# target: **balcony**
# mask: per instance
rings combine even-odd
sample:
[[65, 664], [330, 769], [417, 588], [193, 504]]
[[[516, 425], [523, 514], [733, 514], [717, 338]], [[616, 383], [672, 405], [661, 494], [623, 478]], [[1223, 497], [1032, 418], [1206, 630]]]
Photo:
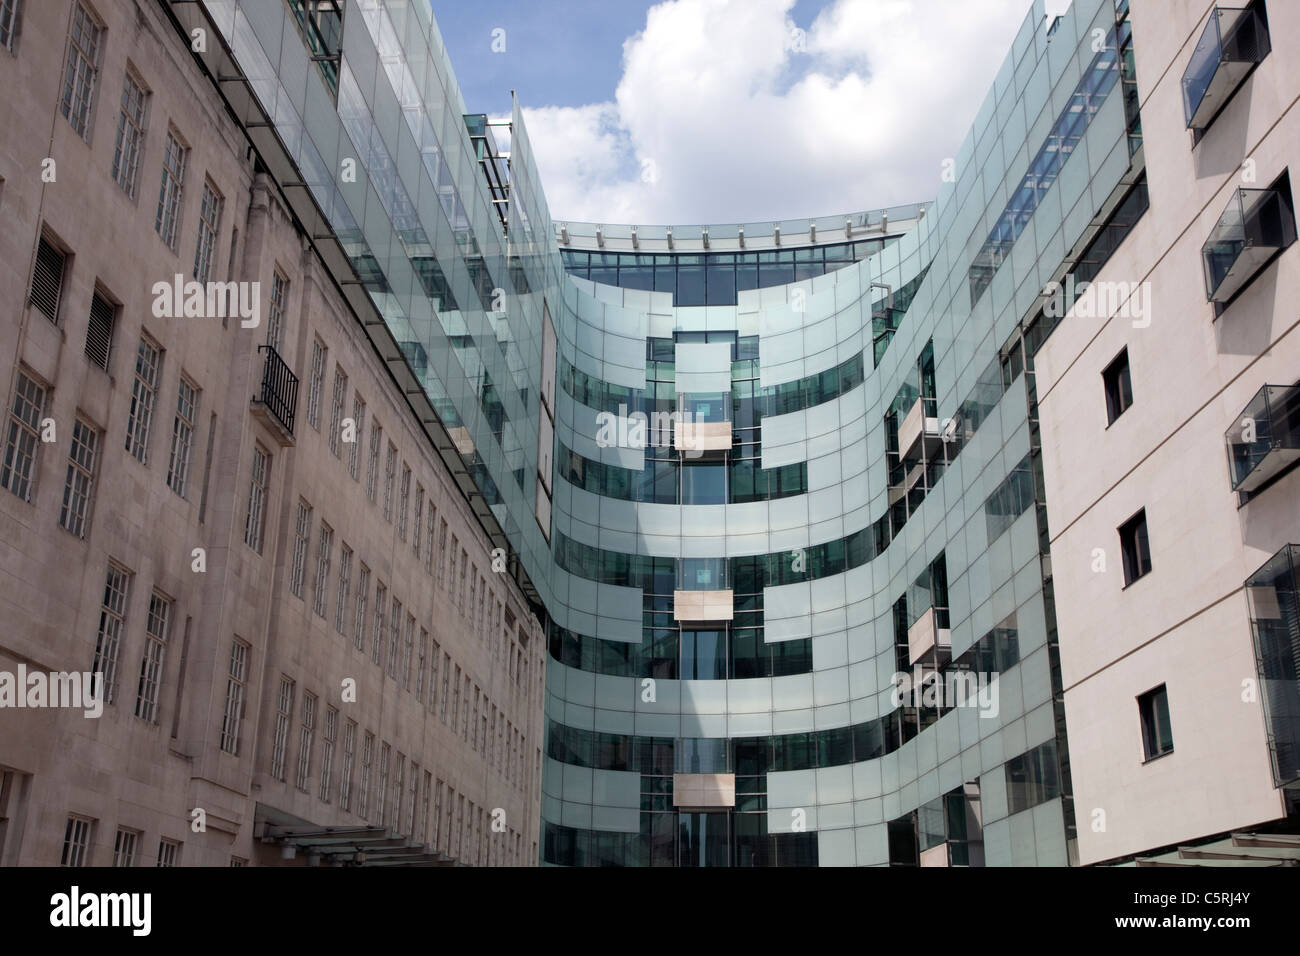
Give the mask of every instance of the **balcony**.
[[1245, 582], [1258, 674], [1262, 687], [1262, 700], [1276, 787], [1282, 787], [1300, 782], [1300, 545], [1290, 543], [1271, 558]]
[[1216, 7], [1212, 12], [1182, 78], [1182, 88], [1187, 128], [1199, 131], [1206, 128], [1243, 82], [1254, 67], [1267, 55], [1271, 48], [1267, 25], [1253, 8], [1228, 8]]
[[1219, 304], [1225, 303], [1235, 295], [1278, 253], [1293, 243], [1296, 237], [1295, 220], [1289, 197], [1276, 189], [1257, 189], [1239, 188], [1233, 194], [1202, 251], [1208, 299]]
[[297, 395], [299, 381], [273, 347], [268, 345], [258, 346], [258, 352], [265, 352], [262, 381], [259, 393], [253, 398], [251, 407], [253, 414], [261, 419], [276, 433], [281, 446], [287, 447], [295, 444], [293, 436]]
[[934, 399], [918, 398], [899, 425], [898, 432], [899, 454], [902, 461], [925, 459], [933, 457], [940, 447], [942, 442], [938, 418], [928, 414], [934, 404]]
[[1233, 490], [1245, 494], [1253, 493], [1300, 459], [1300, 387], [1267, 385], [1258, 391], [1225, 434]]
[[914, 665], [932, 651], [939, 653], [951, 651], [951, 633], [948, 628], [947, 609], [930, 607], [907, 629], [909, 664]]

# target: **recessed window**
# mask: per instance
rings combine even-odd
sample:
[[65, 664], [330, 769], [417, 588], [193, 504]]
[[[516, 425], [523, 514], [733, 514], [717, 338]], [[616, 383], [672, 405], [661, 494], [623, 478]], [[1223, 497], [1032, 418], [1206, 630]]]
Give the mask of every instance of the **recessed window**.
[[0, 465], [0, 486], [9, 490], [25, 502], [31, 502], [36, 474], [36, 461], [40, 440], [41, 420], [47, 397], [47, 389], [19, 371], [5, 436], [4, 458]]
[[681, 652], [680, 678], [686, 680], [721, 680], [726, 678], [727, 659], [725, 631], [682, 631], [680, 644]]
[[1162, 685], [1138, 697], [1145, 759], [1150, 760], [1173, 751], [1173, 745], [1166, 686]]
[[60, 865], [66, 867], [78, 867], [87, 865], [90, 852], [92, 830], [94, 821], [89, 819], [77, 816], [69, 816], [66, 826]]
[[146, 337], [142, 337], [138, 347], [125, 447], [140, 463], [147, 464], [152, 413], [159, 381], [162, 350], [158, 345]]
[[217, 238], [219, 234], [223, 199], [211, 182], [204, 182], [200, 207], [200, 218], [193, 272], [194, 279], [205, 284], [210, 278]]
[[1127, 350], [1125, 347], [1103, 372], [1103, 378], [1107, 405], [1108, 425], [1113, 423], [1133, 402], [1131, 379]]
[[69, 455], [62, 505], [58, 524], [83, 540], [87, 533], [90, 508], [92, 498], [99, 441], [99, 431], [79, 417], [74, 422], [72, 443]]
[[1121, 544], [1126, 587], [1150, 572], [1152, 566], [1145, 512], [1144, 508], [1118, 529]]
[[158, 723], [159, 707], [159, 693], [163, 672], [173, 607], [172, 602], [155, 591], [150, 597], [146, 623], [145, 648], [141, 663], [135, 712], [136, 716], [149, 723]]
[[43, 235], [39, 240], [29, 295], [29, 303], [54, 323], [58, 324], [58, 315], [67, 257], [65, 253]]
[[182, 196], [189, 148], [184, 146], [175, 131], [168, 130], [164, 151], [158, 204], [155, 220], [155, 230], [168, 247], [174, 251], [176, 247]]
[[19, 0], [0, 0], [0, 46], [12, 52], [14, 48], [14, 43], [17, 32], [19, 9]]
[[93, 294], [83, 354], [95, 365], [104, 370], [108, 370], [116, 312], [116, 306], [97, 291]]
[[145, 136], [147, 93], [144, 87], [129, 73], [125, 75], [116, 134], [112, 172], [113, 178], [131, 199], [135, 199], [137, 187], [137, 173]]
[[61, 114], [67, 118], [75, 131], [84, 139], [88, 138], [91, 112], [96, 85], [103, 28], [83, 3], [77, 3], [73, 11], [71, 34], [67, 50], [60, 107]]

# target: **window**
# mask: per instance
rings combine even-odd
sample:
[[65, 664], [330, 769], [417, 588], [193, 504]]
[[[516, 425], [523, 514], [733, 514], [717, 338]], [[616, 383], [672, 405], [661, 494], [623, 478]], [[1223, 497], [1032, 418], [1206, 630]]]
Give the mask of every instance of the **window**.
[[377, 824], [383, 827], [387, 813], [388, 778], [391, 749], [390, 745], [386, 742], [381, 745], [378, 774], [378, 787], [376, 800]]
[[462, 549], [460, 552], [460, 564], [458, 598], [458, 611], [463, 617], [465, 613], [466, 589], [468, 565], [468, 557], [466, 551]]
[[308, 552], [312, 514], [312, 507], [301, 498], [298, 502], [295, 531], [295, 540], [289, 584], [291, 593], [302, 599], [305, 574], [305, 564]]
[[74, 423], [62, 504], [58, 524], [79, 538], [85, 539], [92, 495], [99, 434], [95, 428], [78, 417]]
[[349, 473], [353, 480], [359, 480], [359, 448], [363, 432], [366, 404], [359, 394], [354, 394], [353, 411], [353, 440], [350, 444], [349, 453]]
[[317, 696], [307, 691], [303, 696], [298, 761], [296, 777], [296, 786], [299, 791], [307, 792], [310, 772], [311, 754], [314, 737]]
[[96, 646], [91, 672], [96, 675], [101, 696], [106, 703], [112, 703], [115, 698], [117, 682], [117, 666], [129, 592], [130, 572], [115, 564], [109, 563], [107, 572], [104, 596], [96, 639]]
[[343, 745], [343, 761], [341, 769], [339, 804], [342, 810], [351, 812], [352, 781], [352, 777], [355, 755], [355, 741], [357, 726], [357, 722], [349, 718], [344, 728]]
[[360, 777], [358, 793], [358, 814], [362, 819], [366, 819], [368, 815], [370, 782], [374, 743], [375, 738], [373, 733], [366, 732], [364, 737]]
[[321, 395], [326, 361], [327, 349], [318, 339], [314, 339], [312, 349], [311, 374], [310, 380], [307, 413], [308, 421], [312, 428], [319, 431], [320, 427]]
[[432, 498], [430, 498], [427, 513], [426, 524], [424, 563], [426, 574], [433, 576], [434, 534], [437, 517], [437, 510], [433, 504]]
[[91, 111], [97, 78], [100, 47], [103, 29], [83, 3], [78, 2], [73, 11], [70, 41], [68, 45], [60, 107], [61, 114], [68, 119], [73, 129], [84, 139], [88, 138]]
[[247, 510], [244, 542], [256, 552], [261, 553], [263, 545], [265, 512], [269, 486], [270, 456], [259, 446], [255, 445], [253, 452], [248, 510]]
[[127, 73], [124, 78], [120, 112], [117, 126], [112, 169], [113, 178], [132, 200], [136, 197], [139, 162], [145, 136], [145, 124], [147, 93], [131, 74]]
[[376, 587], [374, 627], [372, 637], [372, 663], [379, 666], [381, 657], [384, 631], [384, 617], [387, 595], [387, 587], [381, 582], [377, 581]]
[[113, 867], [130, 867], [135, 865], [140, 835], [137, 831], [122, 828], [118, 828], [115, 838], [113, 863]]
[[397, 679], [397, 663], [401, 626], [402, 603], [394, 596], [392, 600], [392, 609], [389, 624], [389, 630], [390, 634], [387, 659], [387, 673], [390, 678]]
[[239, 736], [244, 707], [250, 646], [237, 638], [233, 641], [229, 664], [227, 687], [220, 742], [220, 750], [237, 756], [239, 752]]
[[180, 842], [163, 838], [159, 841], [157, 861], [157, 867], [174, 867], [179, 865], [181, 846]]
[[438, 564], [436, 587], [440, 589], [444, 587], [446, 577], [445, 572], [449, 553], [447, 549], [448, 525], [446, 519], [440, 520], [440, 528], [438, 542], [438, 552], [442, 557]]
[[271, 774], [273, 778], [283, 782], [285, 778], [285, 757], [293, 700], [293, 683], [289, 678], [282, 676], [278, 688], [271, 763]]
[[330, 706], [327, 710], [324, 726], [324, 731], [319, 798], [322, 802], [329, 803], [332, 766], [337, 733], [339, 712], [337, 708]]
[[370, 575], [370, 570], [362, 561], [359, 568], [359, 576], [357, 592], [357, 602], [354, 623], [354, 645], [356, 650], [364, 652], [364, 633], [367, 616], [367, 606]]
[[393, 519], [393, 498], [397, 457], [397, 450], [391, 440], [388, 444], [385, 462], [383, 513], [384, 520], [391, 523]]
[[428, 709], [431, 714], [434, 710], [437, 698], [437, 692], [440, 656], [440, 646], [436, 640], [431, 642], [430, 653], [430, 666], [428, 682]]
[[1128, 356], [1126, 347], [1120, 353], [1102, 373], [1105, 391], [1108, 419], [1108, 425], [1113, 423], [1133, 402], [1132, 389]]
[[366, 495], [369, 502], [373, 504], [376, 500], [377, 477], [379, 454], [382, 437], [382, 426], [376, 421], [372, 420], [370, 428], [368, 465], [366, 485]]
[[268, 314], [267, 343], [275, 352], [280, 352], [282, 348], [285, 325], [288, 289], [289, 282], [277, 268], [273, 273]]
[[158, 203], [155, 220], [155, 230], [167, 246], [175, 252], [179, 225], [181, 202], [188, 152], [175, 131], [169, 129], [165, 143]]
[[346, 610], [349, 597], [351, 569], [353, 551], [343, 542], [341, 548], [335, 625], [337, 633], [341, 635], [346, 635]]
[[0, 46], [12, 52], [14, 48], [14, 42], [17, 32], [17, 25], [20, 0], [0, 0]]
[[29, 303], [53, 323], [58, 324], [58, 314], [67, 255], [42, 234], [38, 244], [29, 293]]
[[398, 535], [400, 540], [405, 541], [407, 537], [407, 524], [411, 477], [411, 470], [409, 465], [403, 464], [399, 495], [398, 526]]
[[146, 637], [139, 678], [135, 715], [150, 723], [158, 723], [159, 701], [159, 692], [162, 676], [172, 608], [171, 601], [154, 591], [150, 597], [146, 626]]
[[332, 553], [333, 529], [322, 520], [318, 548], [318, 562], [316, 576], [314, 610], [317, 615], [324, 620], [328, 607], [328, 596], [327, 591]]
[[339, 457], [340, 451], [339, 446], [348, 380], [348, 375], [336, 364], [333, 386], [330, 429], [328, 444], [331, 452], [335, 457]]
[[427, 628], [420, 627], [420, 642], [418, 651], [416, 681], [416, 688], [415, 693], [418, 701], [423, 702], [426, 672], [426, 663], [428, 651], [429, 635]]
[[1126, 587], [1145, 575], [1150, 571], [1152, 566], [1145, 513], [1144, 508], [1118, 529], [1121, 545]]
[[423, 514], [424, 494], [422, 486], [417, 482], [413, 525], [412, 530], [412, 549], [417, 561], [421, 555], [421, 543], [423, 539]]
[[125, 444], [125, 448], [142, 464], [148, 464], [148, 452], [152, 415], [160, 375], [161, 347], [143, 335], [138, 346]]
[[229, 867], [234, 868], [246, 867], [248, 860], [245, 858], [231, 855]]
[[41, 418], [46, 399], [46, 389], [19, 371], [7, 429], [3, 464], [0, 468], [0, 484], [25, 502], [32, 501]]
[[403, 689], [409, 691], [411, 687], [411, 667], [414, 639], [415, 617], [408, 612], [405, 626], [401, 667], [403, 685]]
[[116, 306], [97, 291], [93, 294], [84, 348], [84, 353], [90, 362], [101, 369], [108, 370], [112, 337], [115, 324]]
[[452, 666], [449, 654], [443, 653], [443, 678], [440, 699], [440, 720], [447, 724], [448, 717], [449, 685]]
[[1162, 685], [1142, 695], [1137, 699], [1140, 715], [1145, 760], [1150, 760], [1173, 751], [1173, 745], [1166, 686]]
[[193, 271], [193, 279], [206, 284], [210, 278], [214, 251], [220, 228], [220, 221], [223, 201], [221, 195], [210, 181], [205, 181], [202, 193], [196, 250]]
[[404, 792], [405, 768], [406, 759], [404, 754], [398, 751], [395, 768], [395, 781], [393, 799], [392, 827], [395, 832], [402, 832], [401, 828]]
[[176, 413], [174, 421], [168, 469], [167, 484], [176, 494], [184, 498], [186, 494], [195, 423], [197, 419], [198, 389], [183, 376], [179, 381]]
[[77, 816], [69, 816], [66, 826], [60, 865], [66, 867], [78, 867], [87, 865], [88, 855], [93, 824], [92, 820]]

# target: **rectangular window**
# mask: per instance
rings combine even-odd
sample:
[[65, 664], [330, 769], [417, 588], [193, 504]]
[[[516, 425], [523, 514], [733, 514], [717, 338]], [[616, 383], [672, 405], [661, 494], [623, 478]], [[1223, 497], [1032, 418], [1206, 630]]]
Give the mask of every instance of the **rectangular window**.
[[150, 597], [146, 626], [146, 639], [139, 677], [135, 715], [150, 723], [157, 723], [159, 710], [159, 691], [163, 673], [172, 607], [171, 601], [154, 591]]
[[347, 374], [336, 364], [333, 385], [331, 412], [330, 432], [328, 438], [328, 443], [331, 453], [337, 458], [340, 454], [339, 441], [341, 434], [348, 380]]
[[430, 651], [430, 664], [428, 684], [428, 711], [433, 712], [436, 706], [440, 655], [440, 646], [436, 640], [431, 642]]
[[77, 417], [74, 423], [59, 524], [78, 538], [84, 539], [88, 528], [93, 489], [99, 434], [94, 427]]
[[450, 706], [450, 728], [454, 735], [457, 730], [457, 722], [459, 718], [460, 704], [461, 671], [458, 664], [455, 668], [454, 679], [452, 683], [452, 692]]
[[160, 376], [161, 347], [143, 335], [138, 347], [133, 380], [132, 393], [124, 448], [143, 464], [148, 464], [148, 449], [153, 409]]
[[201, 283], [207, 283], [210, 279], [214, 253], [220, 229], [220, 222], [223, 200], [221, 195], [210, 181], [205, 181], [202, 193], [196, 250], [193, 269], [193, 278]]
[[393, 497], [396, 472], [397, 450], [394, 444], [390, 441], [387, 446], [385, 463], [383, 511], [384, 520], [391, 523], [393, 519]]
[[237, 756], [239, 752], [239, 737], [242, 720], [247, 683], [250, 646], [237, 638], [233, 641], [228, 670], [227, 688], [220, 741], [220, 749], [225, 752]]
[[417, 481], [416, 490], [414, 516], [412, 530], [412, 549], [417, 561], [421, 555], [421, 545], [423, 538], [423, 514], [424, 494], [422, 486]]
[[12, 52], [14, 48], [14, 42], [17, 31], [17, 24], [20, 0], [0, 0], [0, 46]]
[[1108, 425], [1113, 423], [1133, 402], [1132, 389], [1128, 356], [1126, 347], [1120, 353], [1103, 372], [1103, 378], [1107, 407]]
[[447, 547], [448, 525], [446, 519], [441, 519], [438, 543], [438, 552], [441, 557], [438, 564], [436, 587], [442, 589], [446, 582], [446, 566], [449, 559]]
[[289, 282], [277, 268], [273, 273], [268, 314], [267, 337], [267, 344], [278, 353], [282, 348], [286, 320], [287, 300]]
[[88, 360], [97, 367], [105, 370], [109, 368], [112, 340], [117, 307], [97, 290], [92, 297], [84, 349], [84, 353]]
[[181, 846], [179, 842], [167, 839], [161, 839], [159, 844], [157, 862], [157, 867], [174, 867], [179, 865]]
[[377, 792], [376, 798], [377, 824], [383, 826], [387, 817], [388, 781], [391, 746], [386, 742], [381, 745], [379, 761]]
[[1162, 685], [1142, 695], [1138, 699], [1145, 759], [1150, 760], [1173, 751], [1173, 745], [1166, 686]]
[[320, 530], [320, 536], [318, 544], [318, 557], [314, 595], [314, 611], [320, 618], [325, 619], [328, 607], [328, 589], [329, 577], [332, 554], [333, 530], [322, 520]]
[[363, 819], [367, 819], [369, 807], [369, 794], [375, 735], [367, 731], [364, 736], [360, 777], [358, 792], [358, 815]]
[[376, 588], [374, 626], [372, 636], [372, 663], [378, 666], [381, 660], [384, 637], [384, 618], [387, 596], [387, 587], [381, 582], [377, 581]]
[[84, 139], [88, 139], [90, 118], [96, 85], [103, 28], [83, 3], [77, 2], [73, 11], [70, 40], [68, 45], [60, 107], [61, 114], [68, 119], [73, 129]]
[[426, 844], [430, 843], [430, 809], [433, 780], [432, 773], [426, 770], [424, 774], [421, 807], [414, 834], [422, 843]]
[[321, 396], [326, 359], [328, 350], [319, 339], [313, 339], [310, 378], [307, 411], [308, 422], [314, 430], [320, 431]]
[[349, 598], [352, 556], [354, 552], [343, 542], [341, 548], [335, 625], [337, 633], [341, 635], [346, 635], [346, 611]]
[[459, 613], [464, 617], [466, 602], [466, 591], [468, 567], [468, 556], [466, 551], [462, 549], [460, 552], [460, 564], [459, 581], [457, 603]]
[[116, 135], [112, 168], [113, 178], [132, 200], [136, 197], [138, 168], [145, 137], [145, 126], [147, 93], [131, 74], [127, 73], [124, 78]]
[[411, 470], [409, 465], [403, 464], [399, 495], [398, 526], [398, 535], [400, 540], [407, 541], [407, 524], [411, 478]]
[[415, 617], [408, 612], [406, 619], [403, 644], [403, 653], [401, 667], [403, 689], [407, 691], [411, 690], [411, 668], [414, 639]]
[[168, 470], [167, 485], [183, 499], [186, 495], [195, 424], [197, 420], [198, 389], [182, 376], [179, 383], [176, 414], [174, 420]]
[[82, 817], [69, 816], [67, 821], [60, 865], [66, 867], [79, 867], [87, 865], [93, 821]]
[[433, 576], [433, 560], [435, 537], [435, 527], [437, 519], [437, 510], [433, 503], [432, 497], [430, 497], [427, 511], [426, 524], [424, 563], [426, 574]]
[[349, 474], [353, 480], [359, 480], [359, 447], [361, 443], [361, 437], [364, 433], [363, 429], [366, 407], [364, 399], [357, 392], [354, 396], [353, 407], [353, 440], [350, 444], [349, 453]]
[[271, 758], [271, 774], [274, 779], [284, 782], [285, 778], [285, 762], [288, 736], [292, 712], [294, 683], [289, 678], [281, 676], [276, 701], [276, 715], [273, 736], [273, 748]]
[[427, 628], [421, 627], [417, 661], [416, 684], [415, 693], [418, 701], [424, 702], [424, 694], [429, 636]]
[[123, 828], [118, 828], [115, 837], [113, 867], [130, 867], [135, 865], [138, 849], [140, 834], [136, 831]]
[[307, 793], [311, 764], [311, 756], [314, 738], [317, 696], [305, 691], [302, 703], [300, 738], [296, 779], [296, 789]]
[[367, 618], [367, 607], [370, 576], [370, 569], [361, 561], [359, 568], [359, 573], [357, 593], [357, 602], [354, 623], [354, 646], [357, 651], [364, 651], [364, 635]]
[[1120, 538], [1126, 587], [1150, 572], [1152, 566], [1145, 512], [1144, 508], [1118, 529]]
[[182, 195], [188, 155], [188, 150], [182, 143], [174, 130], [169, 129], [165, 143], [158, 203], [155, 220], [155, 230], [165, 244], [174, 251], [178, 235]]
[[352, 778], [355, 756], [355, 741], [357, 726], [356, 720], [348, 719], [344, 728], [343, 745], [343, 760], [341, 770], [339, 804], [342, 810], [350, 813], [351, 807], [352, 785]]
[[270, 456], [259, 446], [255, 445], [253, 452], [248, 510], [246, 514], [245, 543], [256, 552], [261, 553], [263, 545], [265, 515], [269, 486]]
[[405, 766], [406, 756], [398, 751], [396, 759], [393, 800], [392, 827], [395, 832], [401, 832], [402, 814], [404, 803]]
[[302, 599], [305, 576], [305, 564], [308, 554], [313, 508], [301, 498], [298, 503], [295, 530], [295, 540], [289, 584], [291, 593]]
[[106, 703], [112, 703], [116, 697], [117, 679], [117, 668], [129, 594], [130, 572], [115, 564], [109, 563], [106, 577], [105, 590], [97, 633], [95, 652], [91, 670], [102, 690], [101, 696]]
[[390, 678], [397, 679], [397, 663], [402, 620], [401, 616], [402, 608], [401, 602], [394, 596], [392, 600], [392, 607], [389, 624], [389, 642], [387, 658], [387, 673]]
[[404, 819], [404, 832], [409, 836], [415, 837], [416, 831], [416, 814], [418, 802], [420, 771], [419, 764], [412, 760], [410, 768], [407, 802]]
[[43, 235], [39, 239], [29, 293], [29, 303], [53, 323], [57, 325], [61, 298], [62, 285], [65, 274], [67, 255]]
[[323, 731], [323, 746], [320, 781], [319, 798], [322, 802], [329, 803], [331, 798], [331, 793], [330, 789], [333, 759], [337, 735], [339, 710], [331, 705], [327, 710]]
[[372, 419], [370, 427], [368, 465], [366, 485], [366, 495], [369, 502], [373, 504], [376, 500], [376, 492], [379, 454], [382, 440], [382, 426], [376, 421]]

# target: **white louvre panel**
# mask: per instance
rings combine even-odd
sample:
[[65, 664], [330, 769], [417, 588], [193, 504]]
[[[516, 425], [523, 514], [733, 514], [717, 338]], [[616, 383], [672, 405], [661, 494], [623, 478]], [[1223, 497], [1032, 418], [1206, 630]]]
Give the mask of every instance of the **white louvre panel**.
[[29, 301], [34, 306], [51, 321], [57, 323], [58, 311], [64, 267], [65, 256], [42, 237], [38, 247]]
[[93, 363], [103, 369], [108, 369], [115, 310], [112, 304], [95, 293], [92, 301], [85, 345], [85, 356]]

